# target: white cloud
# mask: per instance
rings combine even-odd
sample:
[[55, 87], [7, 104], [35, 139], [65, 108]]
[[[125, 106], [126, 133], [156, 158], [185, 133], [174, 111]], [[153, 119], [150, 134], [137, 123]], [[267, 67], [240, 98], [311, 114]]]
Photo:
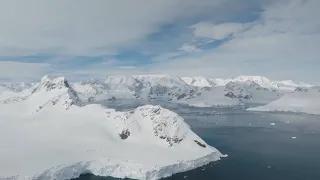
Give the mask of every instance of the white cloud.
[[198, 48], [194, 45], [185, 43], [177, 50], [179, 50], [187, 52], [199, 52], [202, 50]]
[[[319, 77], [320, 73], [319, 69], [320, 65], [320, 54], [319, 50], [320, 44], [320, 20], [317, 15], [320, 5], [320, 1], [316, 0], [291, 0], [277, 3], [267, 7], [260, 15], [259, 19], [253, 22], [244, 30], [238, 31], [248, 24], [230, 25], [229, 23], [217, 25], [220, 27], [235, 27], [233, 28], [221, 28], [220, 33], [214, 34], [210, 25], [202, 30], [194, 33], [207, 38], [215, 38], [220, 39], [231, 33], [234, 33], [232, 39], [221, 46], [211, 51], [204, 51], [195, 56], [177, 58], [171, 61], [167, 61], [161, 65], [157, 65], [158, 70], [162, 69], [172, 73], [187, 74], [191, 74], [228, 77], [244, 74], [252, 74], [269, 76], [276, 79], [291, 78], [303, 81], [310, 81], [320, 83]], [[217, 28], [214, 24], [213, 29]]]
[[205, 22], [200, 22], [190, 27], [194, 29], [194, 35], [195, 37], [208, 38], [216, 40], [221, 40], [235, 33], [237, 33], [243, 31], [247, 26], [247, 25], [239, 23], [230, 23], [216, 24]]
[[[283, 78], [315, 78], [320, 76], [320, 71], [316, 68], [320, 64], [319, 60], [320, 56], [319, 50], [320, 44], [320, 21], [318, 17], [319, 0], [280, 0], [273, 4], [266, 6], [260, 14], [259, 19], [250, 23], [211, 23], [207, 21], [198, 23], [193, 26], [195, 41], [185, 43], [175, 52], [168, 52], [152, 59], [154, 64], [147, 67], [125, 68], [128, 64], [119, 64], [118, 60], [112, 60], [105, 63], [85, 67], [81, 69], [65, 70], [53, 70], [54, 74], [78, 77], [87, 76], [103, 77], [116, 74], [138, 74], [151, 73], [181, 75], [196, 75], [229, 77], [244, 74], [252, 74]], [[214, 7], [218, 7], [220, 2], [236, 2], [232, 0], [206, 0], [198, 1], [188, 0], [184, 1], [180, 0], [147, 1], [149, 0], [127, 1], [95, 0], [91, 1], [79, 0], [60, 0], [45, 2], [41, 0], [16, 0], [14, 1], [5, 1], [0, 7], [0, 56], [7, 56], [27, 55], [47, 52], [71, 57], [75, 55], [102, 55], [116, 52], [119, 46], [133, 45], [151, 33], [159, 31], [159, 26], [166, 23], [170, 23], [180, 18], [194, 15]], [[0, 62], [0, 78], [7, 78], [27, 78], [38, 77], [52, 68], [48, 64]], [[216, 49], [199, 51], [198, 43], [203, 44], [228, 37], [232, 35], [232, 39]], [[190, 54], [190, 56], [180, 56], [183, 54]], [[247, 2], [258, 2], [252, 0]]]
[[158, 31], [159, 26], [165, 23], [170, 23], [177, 18], [199, 13], [201, 9], [216, 6], [219, 2], [224, 0], [204, 0], [200, 3], [190, 0], [163, 0], [159, 1], [139, 0], [134, 1], [128, 0], [121, 1], [109, 0], [56, 0], [52, 1], [34, 0], [16, 0], [12, 1], [1, 1], [0, 12], [0, 56], [9, 56], [32, 55], [40, 53], [46, 53], [64, 55], [81, 55], [90, 56], [103, 55], [116, 52], [118, 47], [131, 45], [144, 38], [151, 33]]
[[0, 61], [0, 77], [4, 79], [10, 79], [14, 81], [26, 81], [38, 79], [45, 75], [49, 72], [51, 68], [50, 65], [43, 63], [26, 63], [7, 61]]
[[221, 51], [231, 53], [236, 53], [244, 55], [247, 58], [274, 61], [285, 60], [289, 60], [293, 62], [296, 60], [304, 60], [307, 62], [313, 61], [319, 59], [320, 55], [318, 49], [320, 42], [320, 21], [316, 15], [317, 11], [316, 7], [320, 7], [320, 1], [316, 0], [293, 0], [288, 4], [281, 3], [268, 7], [261, 15], [261, 19], [255, 22], [255, 24], [248, 30], [242, 33], [236, 34], [234, 39], [220, 48]]

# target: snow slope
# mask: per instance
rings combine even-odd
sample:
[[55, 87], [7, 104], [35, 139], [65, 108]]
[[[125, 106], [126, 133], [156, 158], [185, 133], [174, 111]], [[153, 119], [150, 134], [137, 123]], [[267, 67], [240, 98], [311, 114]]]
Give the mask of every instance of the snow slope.
[[0, 94], [2, 94], [4, 92], [9, 90], [7, 87], [0, 85]]
[[[51, 79], [44, 77], [39, 84], [30, 89], [27, 93], [17, 94], [16, 101], [8, 100], [0, 105], [0, 142], [1, 146], [0, 153], [0, 174], [3, 178], [16, 179], [30, 179], [63, 180], [77, 177], [83, 173], [92, 173], [96, 175], [123, 178], [144, 179], [151, 180], [169, 176], [176, 173], [193, 169], [217, 160], [224, 156], [216, 149], [207, 144], [193, 132], [180, 116], [173, 112], [158, 106], [146, 105], [127, 112], [118, 112], [112, 109], [106, 109], [100, 105], [93, 104], [82, 106], [76, 93], [64, 78]], [[41, 106], [35, 114], [29, 111], [36, 109]]]
[[100, 80], [92, 79], [88, 79], [90, 80], [83, 81], [76, 83], [72, 84], [72, 88], [76, 91], [80, 99], [84, 102], [92, 102], [100, 100], [106, 99], [108, 98], [107, 93], [108, 95], [108, 90], [107, 92], [108, 87], [105, 83], [98, 81]]
[[117, 99], [129, 99], [140, 98], [141, 94], [141, 92], [143, 89], [144, 88], [142, 83], [138, 80], [134, 78], [131, 76], [111, 76], [104, 82], [108, 85], [109, 89], [108, 93], [115, 97]]
[[284, 80], [282, 81], [273, 81], [272, 84], [277, 85], [280, 90], [281, 92], [281, 90], [285, 92], [293, 92], [297, 87], [308, 88], [312, 87], [312, 85], [300, 82], [301, 83], [296, 83], [291, 80]]
[[249, 111], [270, 111], [291, 112], [305, 113], [314, 114], [320, 114], [320, 91], [316, 88], [297, 88], [294, 92], [285, 95], [279, 99], [272, 102], [264, 106], [262, 106], [246, 109]]
[[236, 81], [240, 82], [244, 82], [249, 81], [259, 84], [261, 87], [266, 88], [271, 90], [276, 89], [278, 89], [278, 86], [271, 83], [273, 82], [271, 81], [267, 78], [262, 76], [239, 76], [235, 78], [231, 81], [237, 82]]
[[279, 98], [283, 95], [275, 89], [271, 90], [267, 88], [261, 87], [258, 83], [251, 81], [247, 80], [249, 81], [239, 81], [231, 82], [227, 83], [224, 90], [228, 96], [229, 97], [234, 98], [238, 98], [241, 102], [248, 103], [253, 103], [266, 104]]
[[190, 98], [180, 100], [179, 103], [186, 104], [190, 106], [199, 107], [205, 107], [222, 106], [226, 106], [239, 105], [240, 103], [239, 99], [237, 98], [232, 98], [225, 96], [226, 92], [224, 91], [224, 87], [204, 87], [197, 91], [196, 95]]
[[233, 79], [229, 79], [215, 78], [210, 78], [198, 76], [199, 77], [182, 77], [181, 79], [187, 84], [191, 86], [200, 87], [205, 87], [224, 86], [229, 82], [233, 81]]
[[16, 92], [20, 92], [26, 89], [30, 88], [36, 84], [37, 83], [27, 82], [21, 82], [19, 83], [10, 83], [0, 84], [0, 88], [1, 86], [4, 87], [5, 87], [10, 90]]
[[185, 77], [181, 78], [185, 83], [192, 86], [201, 87], [209, 87], [216, 86], [216, 84], [213, 79], [203, 77], [199, 76], [197, 77], [192, 77], [194, 78], [189, 77]]

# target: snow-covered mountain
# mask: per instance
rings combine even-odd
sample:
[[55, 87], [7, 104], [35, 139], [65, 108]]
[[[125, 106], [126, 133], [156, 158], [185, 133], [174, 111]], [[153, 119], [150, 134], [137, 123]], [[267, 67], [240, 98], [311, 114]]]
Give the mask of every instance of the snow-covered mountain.
[[304, 87], [308, 88], [313, 86], [312, 85], [300, 82], [301, 83], [296, 83], [291, 80], [275, 81], [270, 80], [266, 77], [260, 76], [237, 76], [239, 77], [223, 79], [221, 78], [216, 78], [196, 77], [183, 77], [182, 79], [188, 84], [192, 86], [202, 87], [223, 86], [230, 82], [246, 82], [248, 81], [256, 83], [260, 85], [261, 87], [266, 88], [272, 90], [277, 90], [285, 92], [290, 92], [294, 91], [297, 87]]
[[281, 81], [274, 81], [271, 83], [277, 86], [278, 86], [279, 90], [285, 92], [291, 92], [295, 90], [295, 89], [299, 87], [304, 88], [308, 88], [312, 87], [312, 85], [300, 82], [301, 83], [296, 83], [291, 80], [285, 80]]
[[133, 99], [148, 100], [159, 99], [163, 100], [174, 101], [194, 95], [196, 88], [188, 85], [178, 77], [142, 75], [137, 76], [112, 76], [108, 77], [104, 83], [96, 83], [92, 84], [91, 81], [87, 82], [88, 81], [73, 84], [73, 88], [78, 92], [80, 96], [83, 100], [87, 101], [87, 99], [93, 100], [104, 100]]
[[142, 82], [138, 80], [131, 76], [110, 76], [105, 82], [109, 88], [109, 93], [113, 95], [113, 96], [117, 98], [122, 97], [119, 99], [125, 99], [140, 98], [142, 94], [141, 94], [143, 90], [144, 87]]
[[285, 95], [279, 99], [276, 100], [266, 105], [247, 109], [247, 110], [252, 111], [269, 111], [290, 112], [306, 113], [313, 114], [320, 114], [320, 88], [316, 87], [306, 88], [299, 87], [295, 89], [295, 91]]
[[[92, 104], [83, 106], [78, 99], [78, 95], [70, 86], [65, 78], [50, 79], [45, 76], [40, 82], [23, 94], [17, 93], [18, 101], [6, 101], [0, 105], [0, 143], [5, 148], [0, 148], [0, 174], [2, 178], [23, 179], [33, 179], [60, 180], [76, 178], [81, 174], [90, 172], [96, 175], [123, 178], [153, 180], [196, 168], [217, 160], [224, 156], [216, 149], [209, 145], [193, 132], [180, 116], [173, 112], [158, 106], [146, 105], [127, 112], [118, 112], [112, 109], [106, 109], [102, 105]], [[40, 105], [42, 110], [30, 114], [29, 109]]]
[[233, 80], [231, 79], [213, 78], [210, 78], [199, 76], [197, 77], [183, 77], [181, 78], [186, 84], [197, 87], [213, 87], [224, 86], [229, 82]]
[[272, 90], [261, 86], [257, 83], [253, 81], [247, 80], [249, 81], [236, 81], [234, 82], [232, 81], [226, 84], [224, 91], [225, 91], [225, 96], [227, 96], [231, 98], [236, 98], [245, 103], [261, 103], [263, 104], [268, 103], [281, 97], [283, 95], [275, 89]]
[[274, 89], [278, 89], [278, 86], [273, 84], [272, 81], [265, 77], [261, 76], [239, 76], [235, 78], [231, 81], [236, 82], [247, 82], [247, 81], [256, 83], [262, 87], [267, 89], [274, 90]]
[[92, 78], [85, 81], [80, 81], [82, 82], [72, 84], [72, 87], [79, 93], [84, 94], [88, 96], [92, 96], [105, 93], [108, 87], [107, 87], [105, 83], [98, 81], [100, 80], [92, 79]]
[[204, 107], [223, 106], [230, 106], [237, 105], [241, 104], [240, 99], [236, 97], [235, 98], [227, 96], [223, 86], [220, 87], [205, 87], [198, 89], [195, 95], [190, 98], [180, 100], [180, 101], [177, 102], [184, 104], [197, 107]]
[[18, 103], [20, 108], [24, 110], [28, 110], [34, 113], [39, 111], [44, 108], [52, 106], [61, 106], [65, 109], [69, 109], [73, 105], [81, 106], [82, 103], [77, 94], [75, 90], [72, 88], [64, 77], [60, 77], [55, 79], [51, 79], [45, 75], [40, 82], [29, 89], [17, 93], [3, 94], [1, 96], [1, 103], [6, 104], [15, 104], [10, 106], [16, 106], [15, 103]]
[[71, 85], [73, 89], [77, 92], [80, 99], [84, 102], [94, 102], [102, 99], [102, 100], [107, 98], [106, 96], [108, 91], [108, 87], [105, 83], [95, 79], [92, 79], [92, 78], [85, 81], [77, 82], [79, 83], [74, 83]]
[[30, 88], [36, 84], [37, 83], [31, 82], [21, 82], [19, 83], [8, 83], [0, 84], [0, 89], [2, 86], [2, 88], [4, 87], [11, 91], [18, 92], [20, 92], [26, 89]]
[[207, 78], [199, 76], [197, 77], [185, 77], [181, 78], [185, 83], [192, 86], [201, 87], [209, 87], [216, 86], [216, 84], [214, 80], [210, 78]]
[[230, 98], [237, 99], [245, 103], [251, 103], [266, 104], [279, 98], [286, 94], [290, 93], [294, 91], [298, 88], [305, 88], [307, 89], [312, 87], [312, 85], [304, 83], [296, 83], [290, 80], [278, 81], [273, 81], [265, 77], [261, 76], [240, 76], [230, 79], [223, 79], [199, 77], [186, 77], [182, 78], [185, 82], [191, 86], [203, 88], [204, 87], [210, 87], [211, 91], [216, 87], [224, 87], [225, 92], [223, 95], [220, 91], [214, 90], [214, 93], [210, 93], [213, 94], [207, 97], [218, 96], [225, 95]]
[[194, 95], [195, 91], [196, 88], [187, 84], [179, 77], [173, 77], [162, 75], [141, 75], [137, 76], [133, 76], [134, 78], [138, 80], [143, 84], [145, 89], [144, 92], [148, 92], [148, 98], [151, 99], [166, 99], [170, 101], [174, 101], [182, 99], [185, 99]]
[[[156, 100], [161, 100], [192, 105], [203, 106], [226, 105], [232, 105], [239, 104], [239, 102], [246, 103], [253, 103], [266, 104], [281, 97], [284, 94], [292, 92], [297, 88], [310, 88], [312, 85], [301, 83], [295, 83], [289, 80], [283, 81], [272, 81], [265, 77], [259, 76], [241, 76], [231, 79], [225, 79], [200, 77], [195, 77], [191, 78], [187, 77], [182, 78], [174, 76], [160, 75], [134, 75], [132, 76], [109, 76], [104, 82], [93, 79], [72, 84], [72, 88], [77, 92], [80, 99], [85, 103], [89, 103], [107, 100], [113, 101], [118, 100], [145, 100], [149, 101]], [[5, 93], [0, 96], [12, 96], [12, 91]]]

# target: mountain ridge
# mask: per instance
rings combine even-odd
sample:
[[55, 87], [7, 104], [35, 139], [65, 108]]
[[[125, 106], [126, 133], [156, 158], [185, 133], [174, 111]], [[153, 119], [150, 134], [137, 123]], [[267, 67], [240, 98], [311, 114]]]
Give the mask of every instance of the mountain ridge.
[[[92, 78], [87, 80], [70, 84], [71, 89], [77, 92], [78, 98], [85, 103], [88, 103], [107, 100], [111, 101], [122, 100], [145, 100], [149, 101], [158, 100], [164, 100], [170, 102], [180, 103], [193, 105], [202, 104], [205, 106], [228, 105], [232, 105], [239, 104], [239, 102], [250, 103], [268, 103], [288, 93], [292, 92], [299, 87], [304, 88], [311, 88], [312, 85], [301, 83], [297, 84], [290, 80], [278, 81], [272, 81], [265, 77], [261, 76], [241, 76], [231, 79], [208, 78], [200, 76], [194, 78], [163, 75], [138, 75], [126, 76], [120, 75], [118, 76], [110, 76], [104, 81], [97, 80]], [[44, 81], [49, 77], [45, 76], [42, 81]], [[59, 80], [63, 82], [63, 78]], [[18, 102], [19, 98], [16, 99]]]

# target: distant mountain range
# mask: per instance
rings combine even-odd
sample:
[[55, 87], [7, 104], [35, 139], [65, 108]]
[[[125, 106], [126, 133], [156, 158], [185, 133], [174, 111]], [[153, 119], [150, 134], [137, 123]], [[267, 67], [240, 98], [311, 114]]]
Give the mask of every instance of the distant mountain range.
[[[129, 100], [133, 99], [138, 100], [161, 100], [197, 106], [235, 105], [245, 103], [251, 103], [266, 104], [279, 98], [286, 94], [294, 91], [298, 88], [311, 88], [313, 85], [302, 83], [295, 83], [291, 80], [281, 81], [272, 81], [265, 77], [259, 76], [241, 76], [229, 79], [198, 77], [182, 77], [162, 75], [135, 75], [131, 76], [110, 76], [105, 81], [101, 81], [94, 79], [90, 79], [83, 81], [70, 84], [70, 85], [78, 95], [82, 102], [87, 103], [107, 100], [111, 101], [122, 100]], [[39, 84], [35, 83], [17, 83], [11, 84], [0, 85], [0, 91], [12, 91], [8, 94], [12, 97], [12, 92], [23, 94], [28, 89], [33, 88]], [[2, 92], [1, 99], [8, 99], [5, 95], [9, 93], [3, 93]], [[40, 84], [47, 78], [48, 77], [44, 77]]]

